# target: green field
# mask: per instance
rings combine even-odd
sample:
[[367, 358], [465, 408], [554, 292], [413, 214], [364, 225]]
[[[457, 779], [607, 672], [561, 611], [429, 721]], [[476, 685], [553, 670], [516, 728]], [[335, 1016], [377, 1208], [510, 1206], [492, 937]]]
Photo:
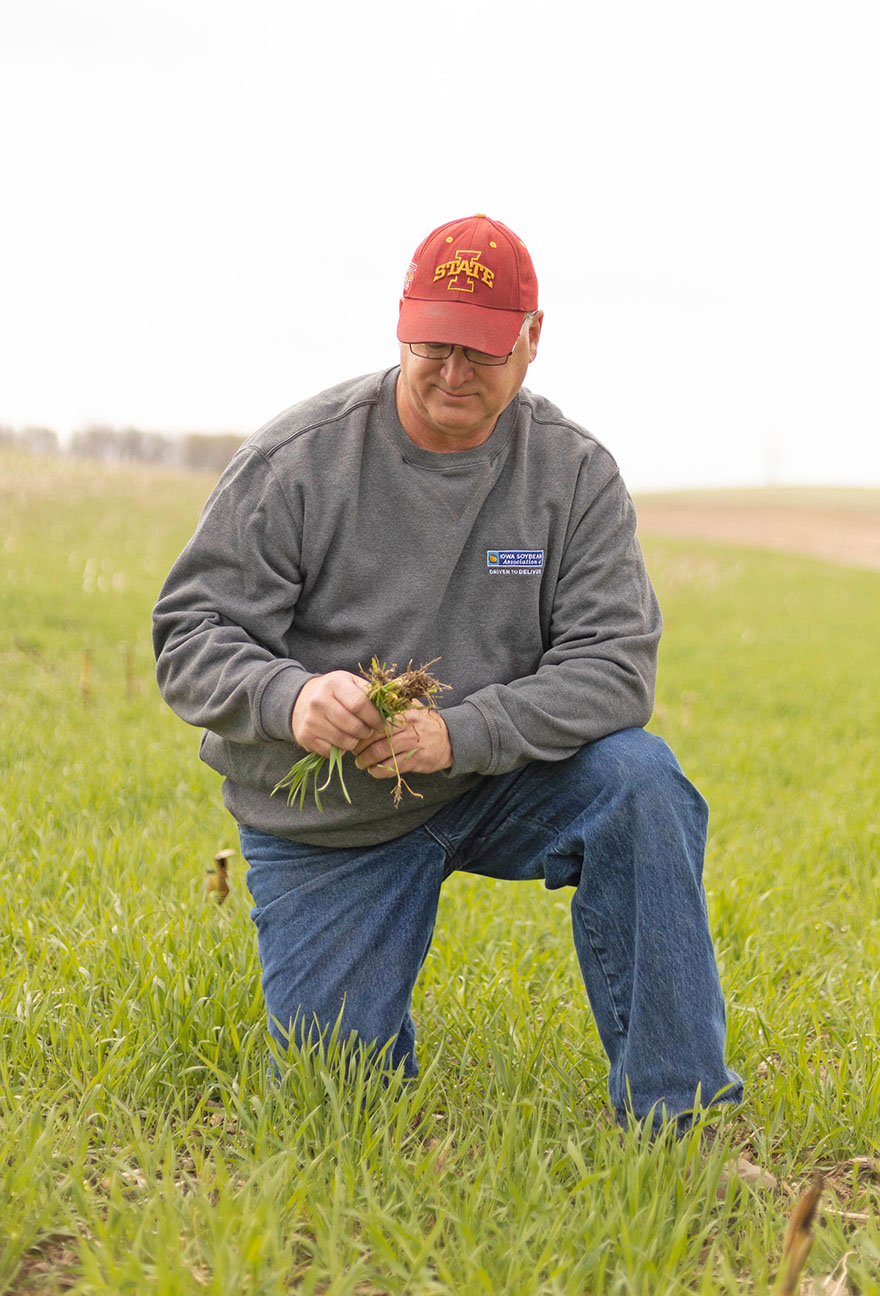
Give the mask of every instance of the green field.
[[[706, 1155], [695, 1134], [672, 1146], [618, 1133], [605, 1116], [605, 1064], [570, 945], [567, 894], [486, 881], [454, 877], [445, 890], [434, 945], [416, 995], [423, 1075], [409, 1088], [359, 1075], [346, 1087], [327, 1064], [298, 1057], [272, 1082], [243, 864], [232, 859], [230, 899], [221, 908], [205, 898], [205, 870], [216, 850], [237, 845], [214, 775], [197, 761], [198, 735], [169, 714], [154, 688], [148, 613], [171, 561], [188, 536], [211, 482], [206, 478], [31, 458], [0, 453], [0, 861], [0, 1293], [155, 1293], [520, 1296], [580, 1293], [765, 1292], [772, 1286], [792, 1205], [818, 1168], [826, 1178], [808, 1274], [820, 1279], [846, 1258], [850, 1291], [880, 1292], [880, 756], [880, 574], [731, 546], [646, 539], [646, 556], [667, 617], [654, 729], [666, 736], [713, 808], [706, 883], [728, 1006], [730, 1063], [748, 1078], [747, 1101]], [[769, 1167], [780, 1182], [775, 1193], [719, 1184], [724, 1163], [741, 1152]]]

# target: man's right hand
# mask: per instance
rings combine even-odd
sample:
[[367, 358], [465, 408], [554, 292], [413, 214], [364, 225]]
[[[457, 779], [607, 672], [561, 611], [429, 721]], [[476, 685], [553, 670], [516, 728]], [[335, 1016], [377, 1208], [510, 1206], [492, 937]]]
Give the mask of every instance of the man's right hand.
[[365, 740], [382, 735], [385, 731], [380, 714], [366, 696], [368, 685], [364, 679], [347, 671], [338, 670], [309, 679], [299, 692], [292, 712], [291, 725], [294, 740], [307, 751], [329, 756], [331, 745], [343, 751], [352, 751]]

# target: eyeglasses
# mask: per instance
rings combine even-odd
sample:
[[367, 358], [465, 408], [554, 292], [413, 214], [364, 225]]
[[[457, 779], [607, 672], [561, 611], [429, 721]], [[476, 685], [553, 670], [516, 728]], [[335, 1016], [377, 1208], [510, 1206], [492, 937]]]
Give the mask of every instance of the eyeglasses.
[[[406, 344], [414, 355], [420, 358], [438, 361], [447, 359], [451, 356], [455, 348], [455, 344], [424, 342]], [[504, 366], [513, 352], [501, 356], [487, 353], [467, 347], [460, 347], [467, 361], [475, 365], [492, 366]]]

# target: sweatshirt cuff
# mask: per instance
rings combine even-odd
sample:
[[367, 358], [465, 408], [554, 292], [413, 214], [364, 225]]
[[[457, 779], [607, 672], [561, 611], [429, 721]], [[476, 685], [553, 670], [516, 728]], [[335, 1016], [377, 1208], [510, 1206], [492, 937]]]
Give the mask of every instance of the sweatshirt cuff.
[[476, 706], [466, 701], [440, 712], [449, 732], [454, 762], [447, 772], [450, 777], [474, 772], [482, 774], [489, 774], [492, 758], [492, 740], [487, 720]]
[[291, 722], [293, 707], [300, 690], [313, 674], [292, 663], [276, 672], [268, 681], [259, 697], [257, 705], [259, 726], [264, 736], [276, 740], [294, 742]]

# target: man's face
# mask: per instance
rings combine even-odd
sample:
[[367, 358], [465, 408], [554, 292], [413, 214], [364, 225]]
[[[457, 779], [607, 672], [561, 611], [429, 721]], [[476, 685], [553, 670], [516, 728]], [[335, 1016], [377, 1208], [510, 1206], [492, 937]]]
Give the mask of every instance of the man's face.
[[482, 444], [490, 435], [499, 416], [521, 388], [529, 363], [535, 358], [544, 312], [538, 311], [534, 318], [526, 320], [512, 353], [504, 366], [475, 365], [468, 361], [461, 347], [456, 347], [446, 360], [426, 360], [414, 355], [407, 344], [400, 344], [401, 370], [397, 386], [397, 410], [404, 429], [417, 446], [439, 452], [453, 452]]

